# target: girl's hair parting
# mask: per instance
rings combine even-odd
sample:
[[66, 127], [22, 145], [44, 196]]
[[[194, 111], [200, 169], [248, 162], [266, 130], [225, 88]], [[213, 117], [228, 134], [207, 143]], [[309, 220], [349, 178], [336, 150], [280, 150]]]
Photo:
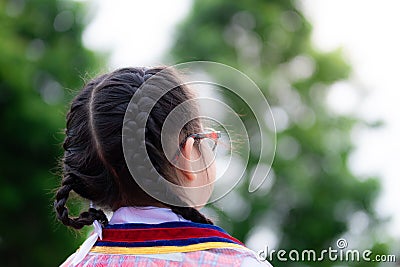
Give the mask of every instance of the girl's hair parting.
[[[64, 154], [62, 161], [62, 182], [56, 193], [54, 205], [58, 219], [65, 225], [78, 229], [91, 224], [96, 220], [105, 225], [109, 222], [101, 209], [90, 208], [75, 218], [71, 218], [66, 204], [71, 191], [92, 202], [97, 206], [114, 210], [123, 206], [137, 206], [156, 205], [160, 203], [142, 190], [135, 181], [129, 171], [123, 154], [122, 135], [123, 122], [126, 110], [133, 96], [138, 89], [147, 79], [162, 71], [169, 75], [163, 75], [166, 84], [175, 84], [179, 85], [168, 91], [158, 100], [152, 99], [152, 91], [141, 92], [141, 99], [137, 105], [154, 105], [147, 120], [145, 131], [146, 148], [152, 163], [161, 176], [168, 180], [177, 182], [175, 170], [163, 151], [161, 143], [161, 130], [164, 122], [171, 111], [180, 104], [193, 98], [193, 94], [188, 87], [180, 84], [178, 75], [171, 68], [161, 67], [154, 68], [123, 68], [98, 77], [88, 82], [73, 100], [67, 116], [66, 127], [66, 137], [63, 144]], [[194, 208], [163, 204], [170, 207], [172, 211], [186, 219], [199, 223], [214, 224], [211, 220], [207, 218]], [[186, 123], [181, 131], [183, 137], [201, 131], [201, 123], [197, 116], [198, 108], [191, 100], [191, 118], [195, 118]]]

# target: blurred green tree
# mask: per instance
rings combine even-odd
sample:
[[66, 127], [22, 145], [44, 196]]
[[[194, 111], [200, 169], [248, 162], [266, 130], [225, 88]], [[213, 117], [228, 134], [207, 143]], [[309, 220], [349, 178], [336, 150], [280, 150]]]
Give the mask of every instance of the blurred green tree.
[[[340, 49], [327, 53], [318, 52], [312, 45], [310, 35], [312, 27], [303, 15], [297, 1], [281, 0], [265, 1], [261, 0], [241, 1], [215, 0], [196, 0], [188, 16], [177, 28], [176, 39], [169, 55], [174, 62], [205, 60], [220, 62], [241, 70], [252, 78], [267, 97], [277, 124], [277, 151], [268, 180], [256, 193], [248, 194], [248, 180], [235, 189], [231, 204], [242, 209], [229, 208], [218, 203], [212, 206], [219, 216], [219, 223], [239, 239], [248, 241], [251, 236], [267, 240], [265, 233], [273, 233], [277, 241], [276, 249], [311, 249], [322, 250], [335, 245], [338, 238], [348, 232], [350, 222], [367, 221], [367, 226], [359, 236], [365, 247], [381, 252], [387, 250], [387, 245], [375, 242], [374, 225], [381, 223], [372, 207], [380, 187], [378, 179], [369, 177], [354, 177], [348, 166], [348, 160], [353, 147], [350, 136], [353, 127], [361, 123], [358, 119], [333, 113], [326, 106], [326, 95], [331, 84], [348, 79], [351, 69], [343, 57]], [[224, 100], [235, 110], [242, 114], [250, 111], [234, 95], [223, 91]], [[253, 116], [242, 116], [248, 128], [254, 128], [256, 122]], [[299, 263], [273, 261], [274, 266], [300, 266]], [[258, 159], [251, 153], [248, 168], [249, 175]], [[311, 266], [334, 266], [334, 262], [307, 262]], [[357, 242], [349, 239], [349, 248], [357, 249], [351, 245]], [[222, 78], [215, 74], [212, 78], [217, 81]], [[257, 99], [254, 99], [253, 108], [257, 109]], [[369, 267], [378, 263], [368, 263]]]
[[71, 99], [71, 93], [63, 88], [73, 89], [78, 88], [84, 83], [80, 76], [86, 76], [86, 70], [96, 71], [95, 66], [100, 62], [94, 54], [83, 47], [81, 39], [83, 30], [87, 17], [81, 3], [70, 1], [38, 0], [31, 1], [17, 0], [0, 0], [0, 119], [1, 123], [0, 138], [0, 244], [1, 266], [58, 266], [82, 241], [55, 220], [52, 204], [53, 200], [53, 190], [58, 186], [60, 179], [57, 175], [57, 159], [60, 155], [65, 119], [65, 103]]

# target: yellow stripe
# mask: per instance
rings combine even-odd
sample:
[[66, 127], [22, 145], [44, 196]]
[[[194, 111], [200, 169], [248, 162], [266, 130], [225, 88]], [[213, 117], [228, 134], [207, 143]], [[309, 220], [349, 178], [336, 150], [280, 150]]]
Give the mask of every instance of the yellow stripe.
[[220, 242], [208, 242], [204, 243], [182, 246], [168, 246], [146, 247], [112, 247], [94, 246], [89, 252], [108, 254], [160, 254], [164, 253], [185, 252], [190, 252], [209, 249], [218, 248], [236, 248], [247, 249], [241, 245], [232, 243]]

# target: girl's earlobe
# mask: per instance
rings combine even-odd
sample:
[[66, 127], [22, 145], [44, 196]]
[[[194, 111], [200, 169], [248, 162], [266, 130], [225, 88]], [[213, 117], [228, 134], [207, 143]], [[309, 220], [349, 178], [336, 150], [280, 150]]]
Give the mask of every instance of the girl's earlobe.
[[194, 148], [194, 140], [191, 136], [190, 138], [187, 138], [187, 139], [181, 150], [182, 156], [183, 157], [180, 157], [181, 164], [180, 165], [182, 169], [182, 171], [184, 175], [188, 181], [189, 182], [193, 181], [196, 177], [196, 176], [192, 169], [192, 164]]

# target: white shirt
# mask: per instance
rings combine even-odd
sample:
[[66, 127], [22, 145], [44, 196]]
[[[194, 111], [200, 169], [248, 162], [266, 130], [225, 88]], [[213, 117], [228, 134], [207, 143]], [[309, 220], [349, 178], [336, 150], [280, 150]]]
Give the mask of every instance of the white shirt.
[[122, 207], [115, 211], [110, 219], [109, 224], [139, 223], [155, 224], [174, 221], [180, 221], [189, 222], [189, 220], [184, 219], [182, 216], [178, 215], [168, 208], [164, 208], [149, 206], [145, 207]]

